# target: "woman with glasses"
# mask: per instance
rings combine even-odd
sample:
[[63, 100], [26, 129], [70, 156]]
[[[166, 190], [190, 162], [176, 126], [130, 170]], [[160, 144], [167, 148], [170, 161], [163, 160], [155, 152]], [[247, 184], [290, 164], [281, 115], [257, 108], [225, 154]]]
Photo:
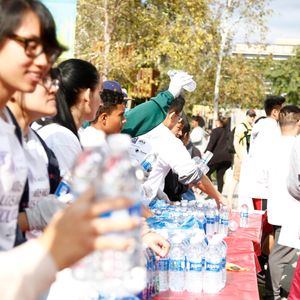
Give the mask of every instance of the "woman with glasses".
[[82, 125], [85, 120], [89, 121], [94, 120], [97, 111], [101, 102], [100, 93], [102, 85], [97, 69], [91, 63], [78, 59], [69, 59], [59, 64], [57, 68], [59, 75], [59, 88], [57, 94], [57, 115], [52, 118], [50, 118], [38, 123], [46, 126], [41, 127], [38, 132], [48, 145], [54, 152], [58, 160], [62, 177], [70, 170], [82, 150], [78, 134], [78, 130]]
[[49, 11], [41, 2], [34, 0], [0, 0], [0, 251], [0, 298], [8, 300], [13, 299], [35, 299], [53, 282], [57, 271], [69, 266], [93, 250], [106, 248], [123, 249], [128, 246], [129, 241], [117, 239], [113, 241], [109, 238], [101, 235], [109, 232], [130, 229], [138, 224], [137, 220], [131, 219], [121, 224], [96, 218], [99, 214], [129, 205], [128, 201], [124, 199], [119, 199], [115, 201], [103, 200], [95, 203], [95, 192], [90, 190], [80, 197], [78, 201], [63, 211], [57, 214], [39, 238], [28, 242], [23, 245], [11, 250], [14, 245], [19, 202], [23, 192], [28, 172], [26, 159], [21, 144], [16, 135], [17, 127], [13, 125], [12, 118], [6, 107], [8, 101], [16, 91], [30, 93], [34, 91], [37, 85], [48, 72], [52, 64], [63, 49], [59, 44], [56, 38], [55, 23]]
[[[20, 214], [18, 220], [22, 232], [26, 233], [27, 239], [40, 236], [41, 232], [56, 211], [65, 206], [53, 195], [49, 195], [54, 193], [60, 181], [60, 173], [57, 160], [53, 152], [47, 146], [34, 130], [30, 126], [31, 123], [43, 117], [56, 115], [57, 111], [55, 95], [58, 88], [58, 78], [56, 80], [52, 71], [52, 76], [47, 75], [39, 81], [35, 90], [33, 93], [29, 93], [15, 92], [8, 104], [9, 108], [16, 119], [21, 131], [23, 138], [23, 147], [26, 160], [28, 167], [28, 173], [27, 186], [23, 193], [19, 207]], [[37, 210], [41, 210], [42, 214], [37, 215]]]

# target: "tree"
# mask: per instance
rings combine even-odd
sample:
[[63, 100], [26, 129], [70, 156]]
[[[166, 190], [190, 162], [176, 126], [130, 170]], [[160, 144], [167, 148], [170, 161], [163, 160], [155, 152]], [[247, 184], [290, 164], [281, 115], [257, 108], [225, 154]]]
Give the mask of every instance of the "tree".
[[274, 61], [273, 65], [268, 71], [266, 75], [267, 80], [269, 80], [271, 84], [271, 93], [278, 95], [284, 95], [286, 98], [288, 103], [294, 104], [299, 106], [300, 104], [300, 46], [295, 52], [295, 56], [291, 56], [290, 58], [285, 61]]
[[220, 42], [217, 62], [214, 89], [214, 118], [217, 118], [218, 114], [219, 99], [219, 95], [221, 76], [222, 63], [225, 52], [226, 45], [234, 35], [237, 29], [237, 25], [243, 21], [247, 26], [248, 33], [249, 32], [253, 31], [253, 25], [261, 30], [262, 33], [266, 31], [265, 18], [270, 12], [267, 8], [268, 0], [213, 0], [212, 5], [217, 19], [220, 20], [219, 33], [221, 37]]

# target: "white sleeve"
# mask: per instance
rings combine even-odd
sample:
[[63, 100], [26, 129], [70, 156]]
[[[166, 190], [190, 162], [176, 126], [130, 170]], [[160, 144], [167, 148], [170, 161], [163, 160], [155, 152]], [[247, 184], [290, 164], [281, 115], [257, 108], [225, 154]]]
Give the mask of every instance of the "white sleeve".
[[295, 143], [291, 152], [290, 163], [289, 174], [287, 180], [287, 187], [289, 192], [296, 200], [300, 201], [300, 136], [298, 135], [296, 139]]
[[25, 209], [26, 214], [30, 230], [43, 230], [48, 224], [56, 212], [65, 208], [67, 204], [64, 203], [58, 200], [55, 195], [50, 194], [39, 201], [38, 201], [34, 207]]
[[196, 183], [200, 180], [203, 174], [200, 170], [196, 165], [195, 161], [191, 159], [191, 157], [188, 151], [180, 140], [176, 138], [170, 143], [171, 147], [166, 147], [164, 152], [162, 152], [161, 159], [165, 160], [171, 168], [178, 176], [179, 181], [183, 184], [187, 184]]
[[38, 296], [48, 288], [55, 279], [57, 268], [52, 258], [37, 240], [32, 240], [20, 246], [8, 251], [0, 253], [0, 299], [11, 300], [30, 300], [37, 299]]

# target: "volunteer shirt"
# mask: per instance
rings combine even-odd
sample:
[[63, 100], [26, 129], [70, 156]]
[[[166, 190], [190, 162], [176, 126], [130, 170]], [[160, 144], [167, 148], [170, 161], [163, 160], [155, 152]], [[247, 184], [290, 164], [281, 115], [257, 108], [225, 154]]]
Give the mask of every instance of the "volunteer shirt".
[[261, 120], [253, 126], [251, 136], [249, 153], [244, 157], [241, 170], [240, 185], [240, 197], [260, 198], [267, 199], [268, 195], [267, 180], [267, 168], [266, 163], [269, 156], [274, 148], [274, 142], [281, 134], [277, 121], [271, 118], [266, 118]]
[[[186, 184], [195, 183], [199, 181], [202, 175], [201, 171], [197, 167], [195, 163], [191, 158], [188, 152], [181, 141], [162, 123], [148, 133], [133, 139], [133, 145], [138, 144], [142, 147], [136, 152], [142, 157], [141, 153], [143, 154], [156, 153], [158, 157], [148, 178], [144, 184], [144, 188], [148, 200], [154, 199], [159, 191], [163, 191], [165, 178], [168, 173], [171, 169], [178, 174], [180, 183]], [[138, 159], [140, 162], [141, 158]]]
[[[9, 250], [14, 246], [19, 204], [23, 191], [28, 171], [26, 159], [21, 145], [15, 134], [15, 127], [11, 122], [7, 123], [0, 117], [0, 134], [1, 138], [0, 147], [0, 250]], [[6, 110], [4, 112], [8, 120], [11, 120]]]
[[295, 201], [292, 197], [288, 192], [286, 183], [289, 171], [289, 161], [292, 148], [295, 141], [295, 136], [281, 136], [274, 141], [274, 146], [273, 151], [269, 153], [268, 164], [268, 172], [267, 176], [268, 180], [268, 222], [273, 225], [281, 226], [285, 220], [289, 218], [290, 214], [289, 212], [293, 206], [293, 201]]
[[72, 131], [67, 128], [56, 123], [55, 123], [44, 126], [38, 130], [38, 134], [43, 138], [49, 148], [52, 149], [58, 161], [60, 169], [60, 174], [62, 178], [70, 169], [71, 169], [75, 162], [78, 157], [82, 151], [81, 145], [78, 139]]
[[[39, 201], [48, 196], [50, 191], [49, 177], [47, 168], [48, 162], [48, 158], [43, 146], [37, 136], [32, 129], [29, 129], [28, 135], [26, 140], [23, 144], [24, 151], [26, 159], [28, 163], [28, 173], [29, 195], [29, 200], [28, 207], [33, 208], [37, 203]], [[26, 234], [28, 238], [37, 237], [42, 233], [39, 231], [31, 231]]]

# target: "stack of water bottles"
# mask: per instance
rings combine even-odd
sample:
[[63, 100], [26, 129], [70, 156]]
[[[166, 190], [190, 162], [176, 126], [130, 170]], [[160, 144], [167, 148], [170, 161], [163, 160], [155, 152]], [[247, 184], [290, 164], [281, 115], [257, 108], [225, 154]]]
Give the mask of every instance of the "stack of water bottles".
[[228, 234], [229, 214], [228, 207], [222, 206], [219, 211], [214, 200], [204, 202], [188, 201], [183, 200], [180, 204], [173, 205], [169, 205], [162, 201], [157, 201], [151, 209], [156, 215], [148, 220], [149, 225], [156, 231], [169, 240], [171, 247], [168, 256], [155, 261], [155, 255], [149, 251], [147, 253], [147, 285], [143, 295], [143, 299], [151, 299], [156, 293], [168, 290], [179, 292], [187, 291], [194, 293], [205, 293], [210, 294], [217, 293], [226, 285], [226, 262], [227, 246], [223, 239]]
[[[96, 188], [97, 198], [104, 197], [113, 201], [118, 197], [122, 196], [132, 200], [132, 206], [126, 209], [108, 212], [99, 216], [102, 218], [111, 218], [120, 220], [129, 216], [141, 216], [141, 183], [143, 179], [143, 171], [133, 163], [128, 154], [128, 150], [130, 145], [130, 138], [125, 135], [111, 135], [107, 140], [107, 147], [93, 147], [84, 151], [79, 158], [69, 177], [69, 182], [63, 181], [57, 192], [66, 190], [66, 185], [68, 186], [75, 200], [83, 192], [93, 185]], [[114, 234], [118, 236], [122, 235], [135, 241], [127, 251], [97, 251], [83, 259], [72, 268], [72, 272], [75, 279], [84, 281], [97, 289], [94, 297], [90, 297], [89, 299], [133, 299], [141, 298], [142, 293], [146, 284], [146, 271], [141, 239], [140, 228], [127, 232]]]

